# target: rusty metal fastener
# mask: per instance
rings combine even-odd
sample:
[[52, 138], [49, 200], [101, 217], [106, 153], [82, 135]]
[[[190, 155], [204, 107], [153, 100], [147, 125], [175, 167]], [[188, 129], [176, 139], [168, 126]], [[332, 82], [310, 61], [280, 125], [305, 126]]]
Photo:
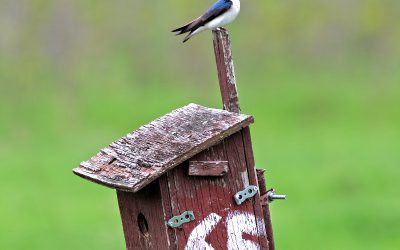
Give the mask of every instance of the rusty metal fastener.
[[265, 206], [266, 205], [275, 200], [284, 200], [286, 199], [286, 195], [282, 195], [276, 194], [275, 190], [274, 189], [270, 189], [268, 192], [260, 196], [261, 205]]
[[270, 189], [272, 190], [268, 191], [267, 195], [270, 202], [274, 201], [275, 200], [284, 200], [286, 199], [286, 195], [282, 195], [276, 194], [275, 190], [274, 189]]

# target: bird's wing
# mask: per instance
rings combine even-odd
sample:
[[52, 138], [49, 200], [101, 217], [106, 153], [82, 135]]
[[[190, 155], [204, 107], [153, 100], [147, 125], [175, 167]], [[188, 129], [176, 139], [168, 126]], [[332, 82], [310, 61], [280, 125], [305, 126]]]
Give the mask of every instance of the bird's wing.
[[178, 32], [179, 30], [179, 34], [185, 33], [191, 31], [193, 31], [202, 26], [208, 22], [224, 13], [229, 10], [229, 9], [232, 5], [232, 2], [228, 0], [218, 0], [207, 12], [190, 23], [182, 27], [172, 31], [174, 32]]
[[232, 5], [232, 2], [228, 0], [219, 0], [204, 14], [197, 19], [190, 25], [189, 24], [188, 29], [193, 30], [194, 30], [202, 26], [208, 22], [224, 13], [229, 10], [229, 9]]

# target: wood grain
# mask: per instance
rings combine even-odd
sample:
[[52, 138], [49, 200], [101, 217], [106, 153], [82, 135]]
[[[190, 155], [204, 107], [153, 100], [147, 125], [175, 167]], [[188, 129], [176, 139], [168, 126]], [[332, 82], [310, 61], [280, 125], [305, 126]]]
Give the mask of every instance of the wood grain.
[[128, 250], [141, 249], [152, 249], [156, 250], [161, 249], [174, 249], [165, 246], [174, 246], [170, 243], [169, 236], [169, 230], [165, 223], [165, 214], [162, 202], [163, 200], [161, 195], [158, 181], [156, 181], [147, 186], [143, 189], [136, 193], [129, 192], [117, 191], [117, 195], [126, 243], [126, 247]]
[[[270, 203], [266, 202], [263, 205], [263, 214], [266, 225], [266, 232], [268, 240], [269, 246], [269, 250], [275, 250], [274, 238], [273, 233], [271, 217], [269, 208], [269, 204]], [[257, 175], [259, 186], [260, 194], [262, 195], [266, 195], [267, 193], [266, 183], [264, 174], [265, 170], [261, 169], [257, 169]]]
[[213, 42], [215, 55], [218, 74], [220, 88], [223, 105], [224, 109], [231, 112], [240, 113], [240, 109], [237, 89], [236, 84], [236, 80], [232, 55], [230, 39], [227, 30], [219, 28], [213, 31]]
[[224, 176], [229, 170], [228, 162], [226, 161], [189, 161], [189, 166], [188, 175], [191, 176]]
[[254, 119], [250, 116], [237, 114], [222, 110], [208, 108], [193, 104], [189, 104], [162, 117], [114, 142], [89, 160], [81, 163], [73, 172], [82, 177], [106, 186], [126, 191], [136, 192], [171, 169], [205, 149], [211, 147], [232, 134], [249, 125]]
[[[221, 143], [208, 149], [193, 157], [192, 160], [201, 161], [228, 161], [231, 169], [226, 175], [220, 178], [200, 178], [186, 175], [190, 163], [186, 162], [168, 173], [168, 180], [173, 214], [176, 215], [188, 210], [192, 210], [195, 214], [196, 220], [182, 225], [182, 228], [176, 231], [178, 249], [185, 249], [191, 234], [195, 228], [201, 221], [205, 219], [211, 214], [215, 214], [221, 217], [221, 221], [215, 221], [216, 225], [210, 234], [206, 237], [206, 241], [215, 249], [227, 249], [228, 239], [230, 235], [227, 229], [227, 221], [230, 215], [235, 214], [255, 215], [253, 200], [254, 199], [256, 203], [260, 201], [254, 198], [240, 205], [235, 204], [233, 197], [237, 192], [244, 189], [250, 182], [246, 161], [246, 155], [243, 147], [242, 136], [240, 131], [226, 139]], [[265, 242], [265, 233], [262, 216], [261, 220], [257, 221], [254, 234], [243, 234], [246, 239], [258, 245], [263, 249], [268, 249], [263, 242]], [[260, 223], [261, 227], [257, 224]]]

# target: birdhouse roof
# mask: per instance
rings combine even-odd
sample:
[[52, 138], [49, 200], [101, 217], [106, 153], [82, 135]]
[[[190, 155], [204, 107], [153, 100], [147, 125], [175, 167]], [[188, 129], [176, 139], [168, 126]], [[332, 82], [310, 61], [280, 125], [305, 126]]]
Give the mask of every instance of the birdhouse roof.
[[253, 117], [216, 109], [208, 108], [195, 104], [189, 104], [157, 119], [133, 132], [128, 134], [112, 143], [90, 159], [81, 163], [73, 172], [82, 177], [103, 185], [121, 190], [135, 192], [139, 190], [171, 169], [202, 151], [214, 145], [253, 122]]

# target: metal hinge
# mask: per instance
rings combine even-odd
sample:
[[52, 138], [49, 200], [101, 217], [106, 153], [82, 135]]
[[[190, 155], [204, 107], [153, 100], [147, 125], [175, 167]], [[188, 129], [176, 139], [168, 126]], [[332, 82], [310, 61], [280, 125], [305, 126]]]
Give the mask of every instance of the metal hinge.
[[237, 205], [241, 205], [244, 201], [254, 196], [255, 196], [258, 191], [258, 187], [256, 186], [249, 186], [244, 189], [245, 190], [240, 191], [234, 195], [234, 198], [237, 204]]
[[195, 220], [195, 217], [193, 211], [185, 211], [180, 215], [172, 217], [167, 223], [169, 227], [175, 228], [180, 227], [182, 224]]

